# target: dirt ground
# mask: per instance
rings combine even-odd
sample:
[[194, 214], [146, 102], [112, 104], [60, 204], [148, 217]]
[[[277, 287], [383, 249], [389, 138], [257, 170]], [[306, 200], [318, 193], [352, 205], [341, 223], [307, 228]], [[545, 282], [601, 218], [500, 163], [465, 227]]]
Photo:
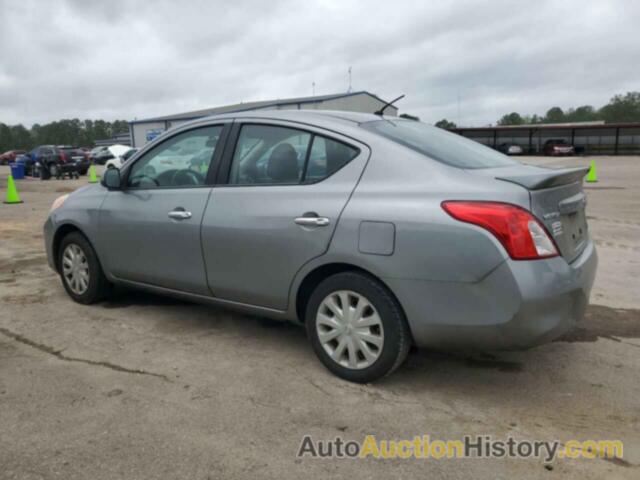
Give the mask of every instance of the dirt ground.
[[[598, 247], [600, 266], [585, 323], [562, 340], [524, 352], [493, 353], [479, 355], [415, 352], [393, 376], [373, 385], [352, 385], [329, 374], [314, 356], [300, 327], [144, 294], [121, 290], [113, 301], [86, 307], [72, 302], [46, 263], [41, 227], [54, 198], [88, 181], [18, 181], [23, 205], [0, 205], [0, 479], [223, 478], [417, 478], [638, 478], [640, 474], [640, 274], [640, 157], [597, 157], [600, 183], [587, 185], [589, 223]], [[556, 460], [546, 467], [541, 459], [356, 460], [295, 458], [304, 434], [319, 440], [361, 440], [369, 433], [388, 440], [430, 434], [432, 438], [457, 439], [466, 434], [534, 440], [617, 439], [624, 441], [624, 459]], [[560, 160], [526, 158], [529, 163], [563, 165], [587, 164], [589, 159], [575, 158]], [[0, 193], [4, 199], [8, 168], [0, 166]]]

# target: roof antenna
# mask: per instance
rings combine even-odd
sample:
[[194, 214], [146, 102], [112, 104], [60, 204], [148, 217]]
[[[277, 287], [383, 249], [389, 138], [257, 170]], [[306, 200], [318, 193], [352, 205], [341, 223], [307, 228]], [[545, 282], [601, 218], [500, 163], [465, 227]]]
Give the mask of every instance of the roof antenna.
[[405, 97], [404, 93], [403, 95], [402, 95], [387, 103], [380, 109], [373, 114], [377, 115], [382, 116], [387, 108], [395, 103]]
[[350, 65], [348, 69], [349, 84], [347, 93], [351, 93], [352, 91], [352, 68]]

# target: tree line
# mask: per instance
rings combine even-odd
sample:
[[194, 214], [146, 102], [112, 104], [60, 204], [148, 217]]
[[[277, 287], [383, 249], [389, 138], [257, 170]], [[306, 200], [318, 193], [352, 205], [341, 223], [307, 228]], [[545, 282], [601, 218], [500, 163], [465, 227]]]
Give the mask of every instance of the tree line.
[[10, 126], [0, 122], [0, 153], [12, 149], [29, 150], [39, 145], [66, 145], [88, 147], [92, 147], [97, 139], [106, 139], [123, 132], [128, 132], [128, 123], [122, 119], [111, 122], [100, 120], [65, 119], [41, 125], [35, 123], [30, 130], [22, 125], [14, 125]]
[[[551, 108], [542, 116], [536, 114], [530, 115], [522, 115], [517, 112], [513, 112], [504, 115], [497, 121], [497, 125], [515, 125], [560, 123], [594, 121], [605, 121], [605, 123], [632, 122], [640, 122], [640, 92], [626, 92], [628, 93], [615, 95], [607, 104], [598, 109], [590, 105], [584, 105], [564, 111], [561, 107], [555, 106]], [[455, 128], [456, 124], [446, 119], [442, 119], [434, 125], [443, 128]]]

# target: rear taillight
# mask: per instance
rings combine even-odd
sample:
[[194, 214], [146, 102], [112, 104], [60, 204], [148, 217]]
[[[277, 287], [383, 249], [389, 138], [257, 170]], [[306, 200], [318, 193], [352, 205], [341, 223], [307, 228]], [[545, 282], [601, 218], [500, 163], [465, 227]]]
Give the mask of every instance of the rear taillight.
[[497, 238], [507, 251], [511, 258], [517, 260], [527, 260], [554, 257], [558, 255], [558, 251], [553, 241], [544, 227], [530, 212], [522, 208], [511, 204], [495, 202], [469, 201], [446, 201], [442, 203], [443, 209], [455, 219], [476, 225], [489, 231]]

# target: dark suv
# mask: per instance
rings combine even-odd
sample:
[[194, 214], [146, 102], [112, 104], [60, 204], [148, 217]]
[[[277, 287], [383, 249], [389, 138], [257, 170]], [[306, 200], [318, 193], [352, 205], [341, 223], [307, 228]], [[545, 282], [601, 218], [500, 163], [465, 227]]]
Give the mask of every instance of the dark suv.
[[77, 147], [63, 146], [58, 146], [59, 153], [66, 161], [66, 163], [71, 163], [75, 165], [77, 172], [81, 175], [85, 175], [88, 170], [90, 165], [89, 154], [82, 149]]
[[39, 165], [41, 178], [47, 179], [52, 176], [56, 177], [63, 171], [67, 171], [71, 170], [83, 175], [87, 173], [90, 164], [88, 156], [85, 152], [78, 148], [70, 146], [65, 146], [43, 145], [35, 148], [27, 154], [19, 157], [18, 161], [25, 164], [25, 173], [35, 175], [34, 166]]

